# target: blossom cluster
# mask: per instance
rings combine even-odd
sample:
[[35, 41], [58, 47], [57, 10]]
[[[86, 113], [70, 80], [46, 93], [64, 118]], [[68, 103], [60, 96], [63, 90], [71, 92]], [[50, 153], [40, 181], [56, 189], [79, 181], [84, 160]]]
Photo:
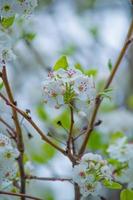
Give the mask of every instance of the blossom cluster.
[[120, 163], [119, 164], [119, 165], [114, 166], [114, 176], [116, 179], [117, 180], [122, 183], [126, 183], [128, 187], [128, 188], [133, 189], [133, 172], [132, 174], [133, 168], [133, 144], [127, 142], [127, 137], [123, 137], [118, 139], [113, 143], [115, 144], [110, 145], [107, 151], [109, 154], [111, 159], [113, 159]]
[[[81, 71], [76, 69], [68, 68], [67, 70], [61, 69], [54, 71], [49, 72], [48, 76], [44, 82], [43, 83], [43, 88], [44, 102], [50, 106], [51, 106], [58, 109], [59, 108], [64, 105], [67, 105], [75, 102], [76, 107], [83, 105], [87, 105], [88, 106], [94, 101], [96, 92], [94, 83], [92, 77], [89, 77], [81, 72]], [[82, 107], [78, 108], [81, 109], [81, 108]]]
[[37, 5], [37, 0], [1, 0], [0, 3], [0, 14], [2, 18], [5, 18], [14, 17], [16, 14], [20, 16], [25, 15], [29, 15], [34, 9]]
[[18, 150], [12, 146], [11, 139], [4, 135], [5, 134], [0, 133], [0, 185], [3, 186], [5, 185], [3, 184], [10, 183], [13, 179], [13, 177], [14, 179], [17, 172], [16, 159], [18, 158], [19, 154]]
[[90, 153], [86, 153], [81, 159], [79, 164], [75, 166], [74, 165], [73, 174], [73, 181], [77, 183], [80, 187], [80, 189], [82, 196], [83, 199], [88, 196], [90, 195], [95, 196], [99, 196], [101, 192], [101, 190], [103, 186], [102, 182], [105, 180], [110, 181], [111, 183], [112, 177], [112, 171], [106, 160], [104, 160], [101, 156], [101, 155]]
[[7, 62], [13, 59], [14, 57], [15, 59], [15, 55], [13, 54], [12, 47], [12, 42], [10, 37], [5, 33], [1, 31], [0, 32], [0, 63]]

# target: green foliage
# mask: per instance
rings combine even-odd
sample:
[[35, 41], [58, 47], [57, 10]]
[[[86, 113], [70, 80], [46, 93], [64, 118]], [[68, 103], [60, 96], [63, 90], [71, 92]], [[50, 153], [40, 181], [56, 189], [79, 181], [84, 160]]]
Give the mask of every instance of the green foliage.
[[101, 137], [99, 132], [93, 131], [89, 139], [89, 141], [87, 145], [88, 148], [95, 151], [96, 150], [104, 150], [106, 147], [104, 143], [103, 145], [102, 138], [103, 137]]
[[2, 18], [1, 23], [1, 24], [4, 28], [8, 28], [13, 25], [15, 18], [15, 16], [7, 18]]
[[111, 135], [110, 142], [113, 143], [117, 140], [125, 136], [126, 135], [122, 132], [118, 131], [119, 132], [116, 132], [112, 134]]
[[110, 100], [111, 100], [111, 95], [110, 97], [112, 90], [112, 88], [108, 88], [104, 90], [105, 91], [99, 92], [99, 94], [100, 96], [104, 98], [106, 98]]
[[124, 189], [121, 193], [120, 196], [120, 200], [132, 200], [133, 198], [133, 191], [128, 189]]
[[25, 33], [24, 32], [23, 37], [26, 41], [31, 42], [35, 39], [36, 35], [36, 34], [32, 32], [30, 33]]
[[66, 83], [66, 90], [64, 96], [64, 100], [65, 104], [69, 104], [73, 99], [75, 95], [75, 94], [73, 90], [72, 85], [70, 85]]
[[92, 69], [94, 68], [87, 70], [85, 70], [84, 74], [90, 76], [96, 76], [98, 72], [97, 69]]
[[43, 104], [39, 104], [36, 109], [36, 111], [38, 115], [39, 118], [43, 121], [47, 121], [48, 120], [48, 116], [46, 112]]
[[53, 192], [52, 194], [51, 191], [50, 191], [46, 193], [45, 196], [47, 200], [54, 200]]
[[128, 97], [127, 102], [128, 107], [133, 110], [133, 93], [132, 95]]
[[1, 91], [4, 85], [2, 81], [0, 84], [0, 89]]
[[66, 70], [68, 67], [69, 66], [68, 63], [66, 56], [62, 56], [62, 57], [58, 59], [53, 68], [53, 70], [57, 71], [58, 70], [61, 68]]
[[73, 44], [71, 44], [69, 45], [61, 51], [61, 54], [68, 55], [66, 56], [71, 56], [75, 53], [76, 49], [76, 46]]
[[104, 180], [102, 183], [106, 188], [111, 189], [121, 189], [122, 187], [122, 185], [116, 182], [115, 182]]
[[98, 72], [98, 70], [93, 68], [92, 68], [88, 70], [84, 70], [81, 64], [80, 63], [76, 63], [75, 66], [75, 68], [79, 70], [84, 74], [88, 76], [96, 76]]
[[84, 73], [84, 70], [80, 63], [76, 63], [74, 67], [79, 70], [83, 73]]
[[58, 123], [60, 121], [63, 127], [65, 127], [67, 130], [70, 126], [70, 113], [67, 108], [66, 110], [61, 113], [63, 114], [61, 114], [53, 120], [53, 124], [57, 127], [60, 127], [57, 125], [57, 121]]
[[90, 32], [94, 39], [98, 39], [99, 34], [99, 30], [98, 27], [94, 26], [92, 28], [91, 26]]
[[36, 151], [33, 147], [31, 154], [32, 156], [32, 160], [37, 163], [40, 164], [44, 164], [48, 162], [50, 160], [55, 156], [56, 150], [48, 144], [47, 143], [43, 143], [45, 144], [41, 145], [41, 149], [37, 150]]
[[112, 70], [113, 66], [110, 58], [108, 61], [108, 67], [110, 71]]

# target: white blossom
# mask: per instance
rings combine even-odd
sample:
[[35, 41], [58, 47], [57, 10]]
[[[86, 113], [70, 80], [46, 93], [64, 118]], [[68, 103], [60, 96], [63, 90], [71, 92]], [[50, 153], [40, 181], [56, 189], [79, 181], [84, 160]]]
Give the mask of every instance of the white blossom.
[[[128, 188], [133, 189], [133, 172], [132, 174], [133, 168], [133, 145], [132, 143], [128, 143], [127, 138], [128, 137], [125, 137], [118, 139], [113, 143], [115, 144], [110, 145], [107, 151], [109, 154], [110, 158], [116, 160], [118, 163], [118, 160], [120, 164], [117, 170], [117, 166], [114, 166], [114, 178], [118, 181], [122, 183], [126, 183]], [[120, 166], [121, 164], [121, 168]]]
[[88, 196], [89, 195], [95, 196], [99, 196], [101, 192], [102, 186], [102, 181], [105, 180], [111, 181], [112, 179], [112, 171], [106, 160], [103, 160], [102, 156], [97, 154], [89, 153], [87, 154], [85, 154], [81, 159], [78, 165], [74, 166], [73, 171], [73, 181], [77, 183], [79, 185], [81, 193], [83, 198]]
[[22, 0], [24, 1], [20, 0], [1, 0], [0, 3], [0, 13], [1, 17], [6, 18], [11, 17], [16, 15], [16, 14], [21, 16], [23, 15], [27, 15], [31, 14], [34, 9], [37, 5], [37, 0]]
[[128, 144], [127, 142], [127, 138], [125, 137], [123, 137], [119, 139], [115, 142], [113, 143], [115, 144], [110, 145], [107, 151], [109, 153], [110, 157], [117, 160], [121, 162], [125, 162], [131, 160], [129, 159], [133, 158], [132, 151], [133, 153], [133, 144]]
[[[59, 108], [62, 106], [70, 104], [73, 102], [77, 109], [83, 110], [87, 111], [92, 101], [94, 101], [95, 97], [96, 89], [95, 91], [94, 83], [92, 80], [92, 78], [85, 75], [80, 71], [76, 69], [68, 68], [67, 70], [61, 69], [54, 71], [49, 72], [49, 73], [46, 79], [43, 83], [43, 88], [44, 102], [49, 105], [55, 108]], [[85, 105], [85, 109], [81, 106], [78, 105]]]
[[15, 56], [11, 48], [12, 48], [12, 39], [5, 33], [1, 31], [0, 32], [0, 63], [3, 63], [3, 61], [5, 62], [12, 61], [10, 60], [15, 59]]
[[16, 159], [17, 157], [18, 159], [19, 154], [18, 150], [12, 146], [11, 140], [6, 136], [1, 133], [0, 134], [0, 184], [5, 184], [3, 183], [9, 182], [14, 178], [17, 172]]

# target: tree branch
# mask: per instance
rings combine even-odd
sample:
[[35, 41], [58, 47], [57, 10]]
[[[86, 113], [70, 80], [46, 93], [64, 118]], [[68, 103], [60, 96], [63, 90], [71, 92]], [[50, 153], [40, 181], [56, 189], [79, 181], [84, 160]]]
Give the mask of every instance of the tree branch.
[[17, 196], [23, 198], [21, 197], [35, 200], [43, 200], [39, 198], [38, 198], [28, 195], [27, 195], [20, 193], [16, 193], [3, 191], [0, 191], [0, 194], [4, 195], [13, 196]]
[[41, 137], [42, 139], [43, 140], [59, 151], [63, 154], [66, 155], [65, 149], [64, 151], [63, 149], [59, 147], [48, 138], [43, 132], [36, 124], [28, 114], [17, 107], [13, 104], [1, 93], [0, 92], [0, 96], [5, 102], [5, 103], [11, 107], [17, 111], [15, 112], [17, 112], [27, 120], [37, 132]]
[[[12, 111], [13, 119], [16, 130], [17, 131], [15, 131], [17, 135], [16, 134], [17, 138], [17, 146], [20, 153], [18, 160], [19, 169], [20, 173], [20, 183], [21, 181], [20, 192], [24, 194], [25, 194], [26, 190], [25, 179], [24, 162], [23, 163], [24, 149], [24, 145], [22, 133], [21, 128], [18, 117], [16, 110], [12, 107]], [[6, 68], [7, 67], [3, 66], [2, 73], [2, 77], [1, 77], [3, 81], [7, 94], [9, 99], [12, 104], [16, 104], [14, 99], [12, 91], [9, 84], [7, 76]], [[25, 200], [25, 197], [23, 196], [20, 198], [23, 200]]]
[[33, 179], [34, 180], [49, 181], [59, 181], [64, 182], [65, 181], [72, 182], [72, 179], [70, 178], [63, 178], [51, 177], [53, 178], [45, 177], [40, 177], [29, 175], [31, 176], [27, 175], [26, 178], [26, 179], [31, 180]]
[[[16, 142], [16, 136], [15, 138], [16, 134], [16, 133], [14, 129], [1, 117], [0, 118], [0, 122], [5, 125], [8, 129], [9, 130], [11, 131], [10, 135], [12, 139], [13, 138]], [[8, 132], [9, 134], [9, 131]]]
[[[118, 57], [111, 73], [104, 87], [103, 91], [109, 87], [112, 82], [113, 79], [123, 58], [125, 54], [127, 49], [131, 43], [132, 42], [132, 38], [131, 38], [133, 31], [133, 19], [132, 21], [129, 28], [125, 42], [122, 48]], [[98, 94], [96, 98], [94, 109], [90, 120], [89, 123], [85, 136], [85, 138], [83, 142], [79, 151], [79, 156], [81, 157], [83, 154], [86, 148], [87, 143], [92, 132], [94, 128], [94, 125], [97, 114], [100, 106], [103, 99], [101, 96], [101, 95]]]

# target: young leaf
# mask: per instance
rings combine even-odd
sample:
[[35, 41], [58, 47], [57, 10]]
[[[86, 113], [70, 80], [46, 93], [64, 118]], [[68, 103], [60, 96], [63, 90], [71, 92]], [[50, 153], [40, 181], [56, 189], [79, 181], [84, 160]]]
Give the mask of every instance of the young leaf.
[[37, 34], [30, 32], [32, 33], [24, 33], [23, 37], [26, 41], [31, 42], [35, 39], [36, 35]]
[[63, 57], [59, 58], [59, 61], [58, 59], [53, 68], [53, 70], [55, 70], [56, 71], [61, 68], [66, 70], [68, 67], [68, 62], [66, 56], [61, 56]]
[[4, 84], [3, 83], [2, 81], [0, 84], [0, 91], [2, 89]]
[[62, 121], [61, 122], [64, 128], [65, 127], [67, 130], [70, 126], [70, 114], [68, 110], [64, 110], [60, 115], [53, 120], [53, 124], [57, 127], [59, 127], [57, 124], [58, 121]]
[[14, 24], [15, 16], [12, 17], [7, 18], [3, 18], [1, 21], [1, 25], [5, 28], [10, 28], [8, 27], [12, 26], [13, 22]]
[[108, 61], [108, 67], [110, 71], [112, 70], [113, 66], [110, 58]]
[[98, 72], [97, 69], [88, 69], [90, 70], [85, 70], [84, 74], [88, 76], [96, 76]]
[[44, 121], [48, 120], [48, 116], [43, 105], [44, 104], [40, 104], [38, 105], [36, 110], [38, 115], [40, 119]]
[[103, 182], [102, 182], [105, 187], [109, 189], [121, 189], [122, 187], [122, 185], [116, 182], [104, 180]]
[[74, 67], [79, 70], [83, 73], [84, 73], [83, 67], [82, 67], [80, 63], [76, 63]]
[[128, 189], [124, 189], [121, 193], [120, 196], [120, 200], [132, 200], [133, 198], [133, 191]]
[[122, 132], [118, 131], [119, 132], [116, 132], [112, 134], [110, 139], [111, 143], [113, 143], [117, 140], [124, 137], [126, 135]]
[[48, 144], [46, 143], [45, 143], [40, 147], [41, 148], [37, 150], [33, 149], [31, 151], [31, 156], [33, 161], [39, 164], [43, 164], [46, 163], [52, 159], [56, 153], [56, 150]]

